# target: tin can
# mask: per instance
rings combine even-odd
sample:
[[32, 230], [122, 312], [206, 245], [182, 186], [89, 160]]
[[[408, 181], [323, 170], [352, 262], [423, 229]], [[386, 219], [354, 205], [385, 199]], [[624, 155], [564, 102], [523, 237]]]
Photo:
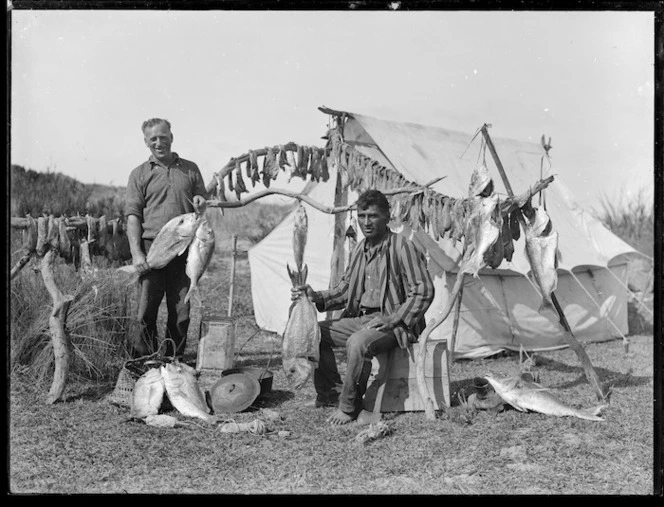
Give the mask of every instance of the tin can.
[[197, 354], [196, 370], [218, 370], [222, 371], [233, 367], [234, 361], [235, 329], [235, 323], [232, 318], [224, 317], [204, 317], [200, 322], [199, 340]]

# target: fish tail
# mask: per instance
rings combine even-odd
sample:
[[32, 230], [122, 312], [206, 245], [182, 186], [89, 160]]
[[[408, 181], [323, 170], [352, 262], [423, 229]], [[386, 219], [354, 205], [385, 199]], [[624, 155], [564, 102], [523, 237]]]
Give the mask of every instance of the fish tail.
[[546, 312], [552, 312], [554, 315], [557, 314], [555, 307], [550, 296], [545, 296], [538, 310], [538, 313], [542, 314]]
[[604, 417], [600, 417], [600, 415], [603, 410], [608, 405], [599, 405], [593, 408], [585, 409], [581, 409], [577, 411], [577, 416], [582, 419], [596, 421], [605, 421]]
[[137, 272], [136, 267], [132, 265], [127, 265], [129, 266], [123, 266], [119, 268], [117, 268], [117, 271], [129, 274], [134, 274]]
[[188, 303], [193, 293], [195, 287], [196, 286], [192, 285], [185, 296], [184, 301], [185, 304]]

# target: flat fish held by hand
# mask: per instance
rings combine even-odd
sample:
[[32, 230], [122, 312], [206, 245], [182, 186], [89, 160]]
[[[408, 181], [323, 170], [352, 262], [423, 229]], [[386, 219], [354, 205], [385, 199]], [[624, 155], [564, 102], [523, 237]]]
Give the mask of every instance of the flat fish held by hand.
[[198, 283], [209, 264], [215, 249], [215, 236], [212, 228], [206, 219], [203, 219], [196, 230], [195, 236], [189, 247], [185, 272], [190, 279], [190, 287], [184, 299], [185, 304], [189, 301], [194, 291], [198, 289]]
[[177, 361], [160, 366], [160, 368], [165, 387], [165, 391], [173, 407], [185, 416], [201, 419], [208, 423], [216, 422], [216, 418], [210, 414], [210, 410], [206, 403], [204, 394], [197, 382], [195, 369], [184, 363]]
[[[201, 220], [201, 215], [193, 212], [177, 216], [164, 225], [155, 238], [150, 248], [146, 257], [146, 261], [150, 269], [161, 269], [186, 250], [194, 239], [195, 233]], [[118, 271], [133, 274], [137, 272], [136, 267], [131, 265], [118, 268]]]
[[[311, 376], [318, 364], [320, 353], [319, 348], [321, 337], [317, 316], [317, 311], [313, 302], [304, 294], [290, 305], [289, 318], [284, 332], [282, 346], [282, 359], [283, 369], [289, 383], [296, 389], [301, 388]], [[306, 264], [301, 272], [292, 271], [287, 267], [293, 286], [301, 286], [306, 282], [307, 270]]]
[[523, 412], [533, 411], [558, 417], [570, 416], [593, 421], [605, 421], [599, 414], [607, 405], [601, 405], [588, 409], [577, 409], [563, 402], [548, 389], [534, 382], [530, 382], [522, 376], [502, 378], [498, 378], [489, 373], [484, 376], [501, 398], [516, 409]]

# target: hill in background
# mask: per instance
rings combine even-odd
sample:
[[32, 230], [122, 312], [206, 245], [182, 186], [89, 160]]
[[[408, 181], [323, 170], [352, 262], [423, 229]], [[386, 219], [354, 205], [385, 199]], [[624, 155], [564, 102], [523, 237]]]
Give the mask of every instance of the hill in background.
[[89, 214], [96, 217], [104, 215], [110, 219], [121, 217], [123, 212], [125, 187], [120, 187], [97, 184], [84, 184], [75, 179], [59, 173], [39, 172], [16, 165], [12, 165], [9, 178], [10, 200], [10, 212], [12, 217], [21, 217], [26, 215], [39, 216], [43, 213], [52, 214], [57, 217], [63, 215], [68, 216]]

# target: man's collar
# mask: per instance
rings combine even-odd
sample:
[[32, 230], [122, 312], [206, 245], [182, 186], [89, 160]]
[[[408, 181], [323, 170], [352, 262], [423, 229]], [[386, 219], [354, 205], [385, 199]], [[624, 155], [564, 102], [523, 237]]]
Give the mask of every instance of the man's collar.
[[364, 243], [364, 251], [366, 252], [370, 250], [380, 250], [387, 246], [388, 239], [392, 231], [388, 227], [386, 233], [380, 241], [374, 245], [369, 244], [365, 238]]
[[[151, 154], [148, 160], [151, 166], [158, 165], [162, 167], [168, 167], [159, 161]], [[178, 164], [180, 159], [178, 154], [176, 152], [172, 152], [173, 158], [173, 159], [170, 165], [176, 165]]]

